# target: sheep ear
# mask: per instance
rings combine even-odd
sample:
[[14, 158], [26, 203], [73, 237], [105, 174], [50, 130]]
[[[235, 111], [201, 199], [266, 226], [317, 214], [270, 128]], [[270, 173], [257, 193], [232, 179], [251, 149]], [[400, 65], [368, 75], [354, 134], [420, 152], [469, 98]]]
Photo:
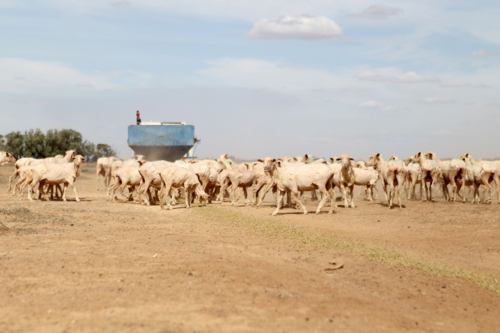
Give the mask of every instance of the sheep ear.
[[378, 153], [377, 152], [376, 157], [380, 157], [380, 153]]
[[354, 158], [350, 157], [349, 159], [352, 161], [354, 161]]
[[272, 162], [276, 162], [276, 159], [273, 159]]
[[259, 162], [263, 162], [264, 161], [260, 159], [256, 160]]

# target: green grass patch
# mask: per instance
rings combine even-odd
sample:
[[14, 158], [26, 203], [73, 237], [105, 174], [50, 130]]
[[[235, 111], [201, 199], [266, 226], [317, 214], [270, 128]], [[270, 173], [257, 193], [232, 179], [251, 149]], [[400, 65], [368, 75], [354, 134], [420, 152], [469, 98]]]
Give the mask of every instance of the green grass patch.
[[221, 222], [233, 226], [245, 228], [254, 233], [258, 233], [273, 238], [283, 238], [295, 241], [301, 246], [308, 246], [316, 248], [332, 248], [339, 249], [354, 254], [359, 255], [371, 261], [401, 266], [415, 269], [427, 275], [434, 277], [459, 278], [474, 284], [480, 287], [494, 292], [500, 294], [500, 280], [492, 276], [481, 273], [477, 273], [453, 266], [434, 262], [430, 262], [412, 258], [400, 253], [394, 251], [372, 247], [359, 242], [352, 242], [343, 240], [316, 230], [291, 225], [275, 219], [260, 218], [235, 212], [216, 205], [209, 205], [195, 211], [205, 218], [217, 222]]

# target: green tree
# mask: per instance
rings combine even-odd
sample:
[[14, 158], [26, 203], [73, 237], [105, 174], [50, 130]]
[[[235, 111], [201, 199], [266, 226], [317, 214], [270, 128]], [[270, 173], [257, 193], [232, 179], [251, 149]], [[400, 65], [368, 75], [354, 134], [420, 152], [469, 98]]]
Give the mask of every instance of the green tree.
[[27, 157], [40, 158], [49, 157], [44, 155], [45, 141], [45, 134], [39, 129], [34, 130], [32, 129], [25, 132], [24, 137], [24, 156]]
[[70, 129], [64, 129], [58, 132], [59, 139], [59, 144], [60, 154], [64, 154], [67, 150], [77, 150], [81, 147], [82, 143], [82, 135], [78, 132], [74, 130]]
[[100, 143], [100, 144], [97, 145], [96, 156], [97, 157], [108, 157], [116, 155], [116, 153], [109, 145]]
[[64, 154], [64, 152], [60, 153], [59, 151], [58, 144], [58, 133], [57, 129], [53, 129], [55, 130], [48, 130], [46, 135], [45, 137], [44, 152], [44, 156], [47, 157], [51, 157], [55, 156], [59, 154]]
[[60, 131], [56, 129], [52, 130], [48, 130], [45, 138], [44, 157], [50, 157], [58, 155], [65, 155], [65, 152], [69, 150], [79, 150], [82, 145], [82, 135], [78, 132], [74, 130], [70, 129], [64, 129]]
[[6, 147], [3, 143], [4, 136], [0, 134], [0, 151], [5, 151]]
[[19, 132], [12, 132], [8, 134], [5, 136], [8, 140], [5, 150], [13, 155], [17, 159], [21, 158], [23, 156], [24, 152], [24, 139], [22, 134], [18, 131]]
[[82, 143], [82, 144], [80, 148], [78, 150], [85, 158], [87, 162], [90, 162], [96, 153], [96, 149], [95, 144], [92, 143], [86, 140]]

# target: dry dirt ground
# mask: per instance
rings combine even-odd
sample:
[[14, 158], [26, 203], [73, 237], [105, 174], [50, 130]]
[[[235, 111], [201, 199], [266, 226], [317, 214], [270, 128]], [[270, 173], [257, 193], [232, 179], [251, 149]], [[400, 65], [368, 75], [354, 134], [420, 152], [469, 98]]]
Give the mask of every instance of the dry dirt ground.
[[[284, 209], [282, 215], [271, 218], [272, 200], [259, 209], [244, 207], [241, 200], [235, 208], [227, 204], [186, 209], [178, 205], [171, 211], [124, 202], [107, 202], [103, 191], [96, 192], [95, 165], [89, 164], [75, 184], [82, 203], [75, 202], [73, 192], [68, 192], [69, 201], [33, 202], [6, 194], [7, 179], [14, 169], [12, 165], [1, 167], [0, 175], [0, 332], [328, 332], [500, 332], [500, 205], [447, 203], [439, 195], [434, 203], [404, 200], [404, 209], [388, 209], [383, 199], [371, 203], [358, 196], [356, 209], [339, 207], [334, 215], [322, 214], [305, 216], [293, 209]], [[308, 210], [313, 211], [318, 202], [307, 202]], [[341, 270], [325, 270], [342, 264]]]

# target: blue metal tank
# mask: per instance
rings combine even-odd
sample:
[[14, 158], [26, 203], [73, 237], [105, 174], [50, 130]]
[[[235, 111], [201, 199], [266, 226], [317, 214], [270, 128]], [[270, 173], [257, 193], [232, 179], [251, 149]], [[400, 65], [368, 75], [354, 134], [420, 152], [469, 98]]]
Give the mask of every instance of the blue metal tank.
[[128, 144], [135, 154], [143, 154], [148, 161], [161, 160], [174, 161], [181, 158], [193, 147], [195, 142], [194, 137], [194, 126], [181, 123], [156, 123], [153, 125], [146, 123], [139, 125], [133, 125], [128, 127]]

